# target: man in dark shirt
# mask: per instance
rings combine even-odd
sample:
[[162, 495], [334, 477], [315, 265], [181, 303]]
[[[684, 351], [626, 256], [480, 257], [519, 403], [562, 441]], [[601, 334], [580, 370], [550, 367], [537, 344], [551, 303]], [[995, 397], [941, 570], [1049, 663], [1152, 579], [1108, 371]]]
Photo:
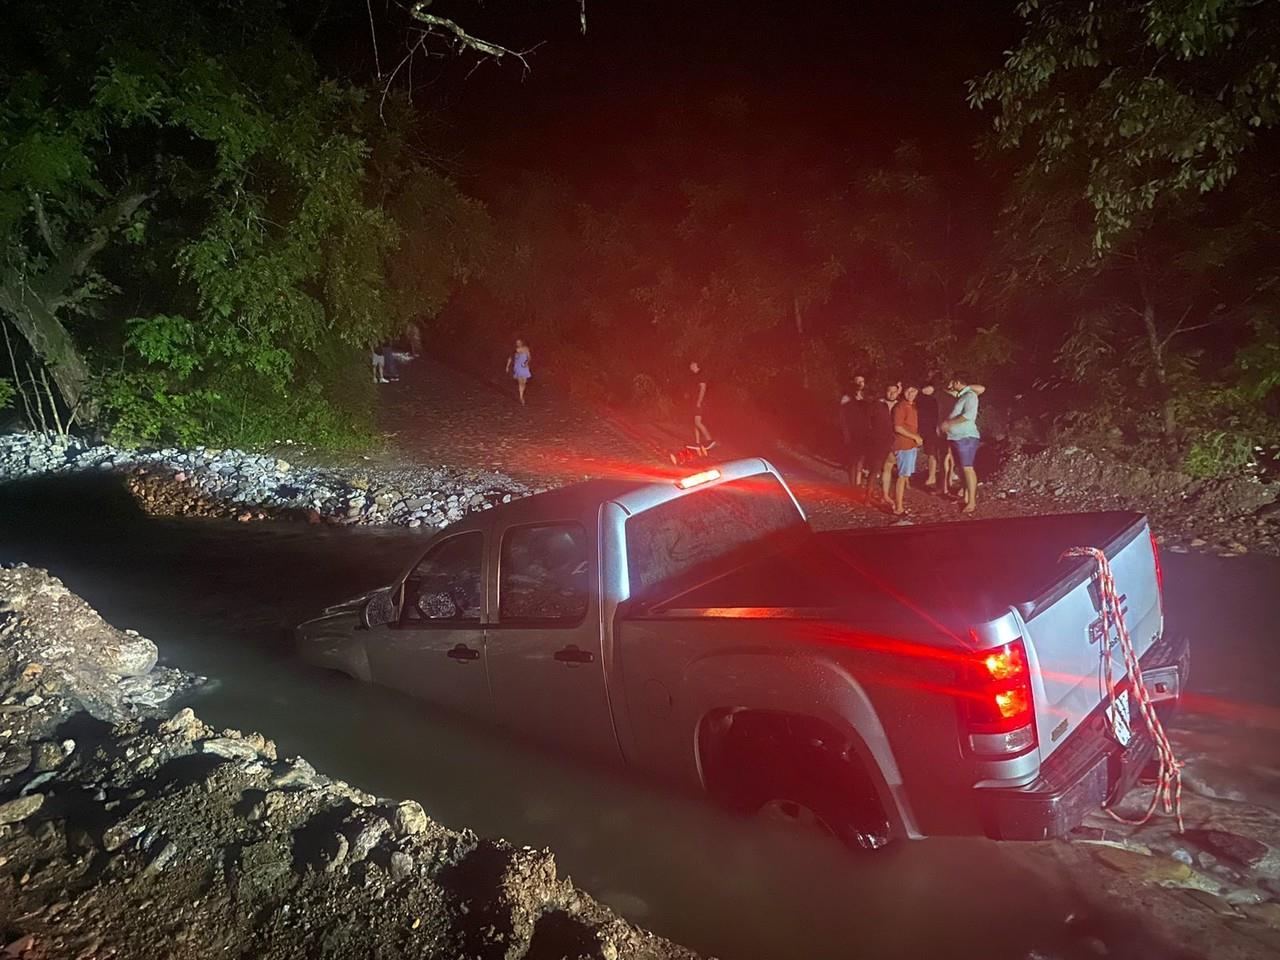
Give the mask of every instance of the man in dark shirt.
[[693, 401], [694, 444], [708, 450], [715, 446], [715, 442], [704, 420], [708, 407], [709, 377], [696, 359], [689, 364]]
[[915, 402], [918, 418], [920, 435], [923, 439], [922, 453], [925, 459], [928, 475], [924, 485], [929, 488], [937, 485], [937, 471], [941, 442], [938, 431], [939, 409], [934, 385], [927, 382], [920, 390]]
[[863, 481], [863, 474], [867, 466], [869, 449], [868, 440], [870, 429], [869, 418], [871, 401], [865, 394], [865, 378], [856, 374], [840, 399], [840, 419], [846, 466], [849, 472], [849, 484], [857, 489]]

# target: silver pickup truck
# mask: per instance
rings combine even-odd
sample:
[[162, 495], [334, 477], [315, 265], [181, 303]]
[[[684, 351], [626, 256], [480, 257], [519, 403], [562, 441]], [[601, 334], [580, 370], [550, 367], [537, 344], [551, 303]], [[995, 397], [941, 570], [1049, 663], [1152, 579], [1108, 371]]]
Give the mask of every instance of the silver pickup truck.
[[[1116, 801], [1133, 785], [1153, 748], [1129, 690], [1115, 635], [1103, 636], [1092, 560], [1059, 558], [1070, 546], [1099, 546], [1110, 559], [1131, 635], [1160, 714], [1174, 708], [1187, 678], [1188, 643], [1164, 630], [1158, 554], [1144, 516], [1117, 512], [816, 533], [774, 466], [751, 458], [667, 482], [592, 481], [478, 512], [439, 532], [392, 585], [331, 608], [298, 628], [295, 639], [305, 660], [392, 688], [583, 758], [627, 767], [739, 809], [818, 824], [852, 845], [875, 849], [896, 838], [982, 834], [999, 839], [1044, 839], [1073, 830], [1088, 811]], [[1109, 661], [1122, 694], [1107, 703], [1101, 665]]]

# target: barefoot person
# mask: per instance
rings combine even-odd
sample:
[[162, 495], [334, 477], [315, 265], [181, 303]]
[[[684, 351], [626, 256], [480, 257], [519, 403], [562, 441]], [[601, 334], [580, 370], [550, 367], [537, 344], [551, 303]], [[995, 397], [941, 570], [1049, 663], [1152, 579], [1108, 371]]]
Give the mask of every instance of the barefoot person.
[[905, 517], [904, 496], [909, 480], [915, 471], [918, 451], [924, 441], [919, 431], [919, 421], [916, 401], [919, 391], [915, 386], [907, 386], [892, 412], [894, 431], [894, 453], [898, 474], [895, 487], [893, 514], [899, 517]]
[[974, 466], [976, 454], [981, 441], [977, 423], [979, 410], [978, 393], [970, 386], [971, 378], [966, 374], [956, 374], [948, 385], [948, 389], [956, 398], [950, 416], [940, 425], [945, 433], [955, 460], [962, 472], [964, 483], [964, 513], [970, 514], [976, 511], [977, 474]]
[[939, 406], [933, 383], [928, 382], [920, 388], [916, 401], [919, 427], [918, 432], [923, 439], [923, 443], [917, 455], [924, 458], [924, 464], [917, 464], [927, 470], [927, 476], [923, 486], [927, 488], [936, 486], [940, 453], [941, 439], [939, 435]]
[[697, 360], [689, 363], [691, 377], [693, 404], [694, 445], [709, 450], [715, 446], [715, 442], [704, 420], [708, 407], [708, 394], [709, 378]]
[[525, 405], [525, 394], [527, 383], [532, 376], [530, 368], [531, 358], [531, 352], [522, 339], [516, 338], [514, 354], [508, 359], [506, 369], [508, 373], [513, 375], [518, 385], [518, 397], [521, 405]]
[[856, 374], [840, 399], [840, 417], [846, 464], [848, 469], [850, 486], [856, 490], [861, 487], [868, 462], [871, 405], [871, 401], [865, 392], [865, 377]]
[[894, 507], [890, 495], [890, 488], [895, 461], [893, 450], [896, 433], [893, 423], [893, 410], [900, 396], [901, 384], [895, 381], [886, 387], [884, 396], [873, 407], [871, 443], [872, 458], [869, 463], [868, 500], [875, 499], [875, 481], [879, 480], [879, 503], [890, 508]]

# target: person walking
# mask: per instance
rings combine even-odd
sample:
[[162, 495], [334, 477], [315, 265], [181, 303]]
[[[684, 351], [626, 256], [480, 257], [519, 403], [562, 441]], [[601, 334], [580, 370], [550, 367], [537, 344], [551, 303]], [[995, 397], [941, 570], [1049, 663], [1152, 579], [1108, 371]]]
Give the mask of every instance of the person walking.
[[918, 451], [925, 441], [920, 432], [919, 416], [916, 402], [919, 392], [917, 387], [908, 385], [892, 410], [894, 434], [893, 442], [894, 458], [898, 474], [895, 486], [893, 512], [895, 516], [906, 517], [906, 510], [904, 504], [905, 492], [911, 477], [915, 473]]
[[867, 466], [869, 449], [869, 417], [871, 400], [865, 395], [865, 377], [854, 374], [847, 389], [840, 399], [840, 419], [846, 466], [848, 470], [850, 486], [856, 489], [863, 483], [863, 474]]
[[708, 451], [716, 446], [716, 442], [710, 432], [705, 420], [708, 409], [709, 378], [699, 362], [695, 360], [690, 362], [689, 367], [692, 390], [693, 408], [694, 445]]
[[915, 402], [919, 426], [918, 433], [924, 440], [917, 454], [924, 457], [924, 467], [927, 471], [927, 476], [924, 484], [926, 488], [936, 486], [940, 455], [939, 414], [938, 400], [933, 382], [928, 382], [920, 388]]
[[525, 406], [525, 394], [528, 381], [532, 375], [530, 368], [531, 360], [531, 351], [521, 338], [516, 338], [514, 353], [508, 359], [506, 369], [507, 373], [513, 375], [518, 387], [518, 397], [521, 405]]
[[890, 508], [894, 507], [890, 494], [890, 488], [895, 461], [893, 452], [895, 433], [892, 413], [900, 395], [901, 385], [895, 381], [886, 387], [884, 396], [872, 406], [871, 431], [869, 435], [870, 465], [868, 480], [868, 498], [872, 499], [878, 470], [880, 493], [879, 503]]
[[942, 422], [941, 427], [945, 433], [955, 460], [962, 472], [964, 481], [964, 502], [963, 513], [970, 514], [976, 512], [976, 493], [978, 480], [974, 464], [981, 437], [977, 422], [979, 413], [979, 397], [971, 385], [971, 378], [966, 374], [956, 374], [951, 379], [947, 390], [956, 397], [950, 416]]

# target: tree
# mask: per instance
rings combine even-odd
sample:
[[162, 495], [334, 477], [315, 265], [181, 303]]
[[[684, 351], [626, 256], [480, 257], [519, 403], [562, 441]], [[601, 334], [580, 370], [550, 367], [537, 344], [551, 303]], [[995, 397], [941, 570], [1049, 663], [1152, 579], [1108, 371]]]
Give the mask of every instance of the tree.
[[1027, 164], [1051, 176], [1066, 173], [1078, 183], [1079, 195], [1094, 208], [1094, 248], [1104, 250], [1143, 215], [1166, 203], [1222, 188], [1235, 176], [1247, 154], [1257, 145], [1258, 133], [1280, 122], [1280, 21], [1272, 3], [1244, 0], [1026, 0], [1017, 8], [1026, 25], [1023, 39], [1007, 55], [1003, 66], [969, 83], [969, 101], [974, 107], [996, 106], [995, 144], [1002, 149], [1019, 151]]
[[[273, 6], [242, 0], [212, 3], [109, 0], [105, 3], [24, 7], [3, 59], [7, 92], [0, 106], [0, 310], [49, 369], [69, 410], [92, 420], [100, 395], [124, 436], [252, 442], [300, 432], [333, 437], [369, 409], [357, 386], [363, 348], [401, 329], [410, 316], [440, 307], [439, 275], [457, 275], [457, 264], [413, 262], [412, 284], [397, 297], [386, 282], [389, 262], [405, 234], [417, 238], [401, 259], [423, 250], [423, 232], [471, 210], [451, 182], [425, 165], [406, 132], [411, 118], [404, 110], [376, 110], [359, 87], [326, 78]], [[404, 199], [401, 221], [390, 211]]]

